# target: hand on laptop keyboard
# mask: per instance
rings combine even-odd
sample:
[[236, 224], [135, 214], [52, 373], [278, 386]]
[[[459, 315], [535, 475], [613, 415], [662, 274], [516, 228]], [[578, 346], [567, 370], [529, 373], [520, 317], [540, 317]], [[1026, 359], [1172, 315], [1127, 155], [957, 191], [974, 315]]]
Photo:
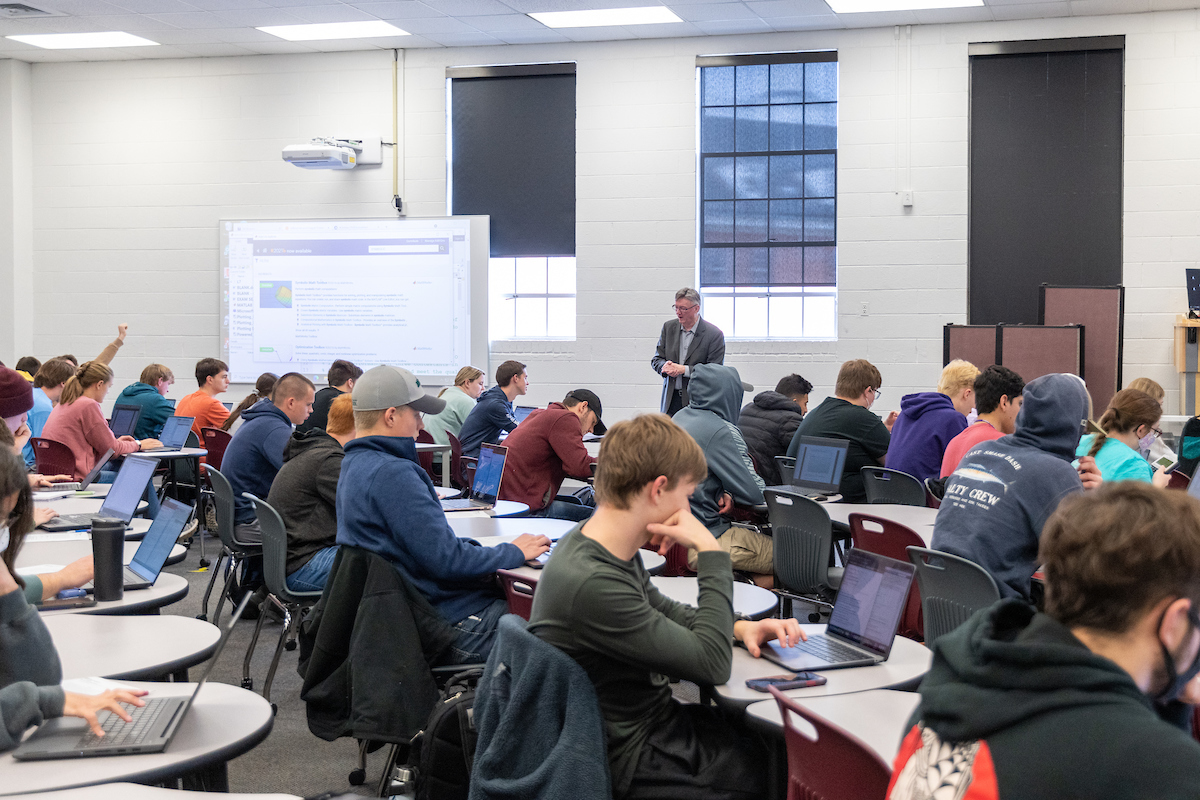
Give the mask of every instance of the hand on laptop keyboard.
[[106, 710], [128, 722], [132, 719], [129, 713], [120, 703], [127, 703], [134, 706], [145, 706], [145, 702], [139, 699], [149, 693], [144, 690], [112, 689], [98, 695], [88, 695], [66, 692], [63, 710], [63, 716], [77, 717], [86, 720], [93, 733], [98, 736], [104, 736], [103, 731], [96, 716], [99, 711]]
[[792, 647], [807, 638], [795, 618], [783, 619], [772, 619], [754, 621], [737, 621], [734, 625], [734, 636], [743, 643], [750, 654], [756, 658], [761, 657], [761, 646], [773, 639], [777, 639], [782, 647]]

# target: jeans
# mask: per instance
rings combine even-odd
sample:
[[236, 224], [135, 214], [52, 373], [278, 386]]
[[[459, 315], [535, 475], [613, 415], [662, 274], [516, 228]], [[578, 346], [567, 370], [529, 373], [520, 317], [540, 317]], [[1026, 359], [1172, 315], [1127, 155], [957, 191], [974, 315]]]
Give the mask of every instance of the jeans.
[[314, 592], [323, 591], [331, 568], [338, 551], [338, 546], [334, 545], [323, 549], [316, 552], [307, 563], [287, 576], [286, 583], [289, 590], [296, 592]]
[[[155, 519], [159, 513], [160, 507], [160, 503], [152, 478], [147, 486], [142, 498], [148, 504], [146, 509], [143, 513], [146, 518]], [[104, 468], [94, 482], [104, 484], [111, 484], [115, 481], [118, 471]]]
[[588, 520], [596, 510], [592, 507], [564, 501], [554, 500], [543, 509], [531, 513], [530, 516], [565, 520], [578, 522]]
[[507, 601], [503, 599], [496, 599], [484, 609], [451, 626], [455, 632], [455, 639], [441, 659], [441, 663], [447, 665], [486, 662], [494, 643], [499, 619], [509, 612]]

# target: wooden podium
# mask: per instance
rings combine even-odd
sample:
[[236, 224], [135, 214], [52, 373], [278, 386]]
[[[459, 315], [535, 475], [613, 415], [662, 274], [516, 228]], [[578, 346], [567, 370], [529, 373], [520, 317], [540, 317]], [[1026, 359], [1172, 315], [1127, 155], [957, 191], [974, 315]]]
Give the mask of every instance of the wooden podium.
[[1180, 415], [1193, 416], [1200, 414], [1200, 319], [1189, 319], [1183, 315], [1178, 315], [1174, 330], [1174, 340], [1175, 366], [1180, 375]]

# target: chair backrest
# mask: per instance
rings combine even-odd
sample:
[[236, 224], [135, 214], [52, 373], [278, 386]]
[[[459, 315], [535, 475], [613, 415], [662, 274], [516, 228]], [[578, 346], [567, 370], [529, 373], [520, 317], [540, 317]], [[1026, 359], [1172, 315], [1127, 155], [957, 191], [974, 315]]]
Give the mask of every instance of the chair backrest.
[[454, 433], [447, 431], [448, 440], [451, 446], [451, 483], [461, 489], [466, 488], [470, 485], [466, 483], [463, 473], [462, 456], [462, 449], [461, 442]]
[[209, 463], [202, 466], [212, 486], [217, 519], [217, 533], [223, 545], [234, 552], [240, 552], [247, 549], [234, 539], [235, 520], [234, 513], [234, 494], [231, 485], [226, 477], [218, 470]]
[[530, 617], [534, 593], [536, 588], [537, 580], [528, 578], [513, 571], [502, 569], [496, 571], [503, 587], [510, 613], [515, 614], [528, 621]]
[[204, 448], [208, 451], [205, 461], [217, 469], [221, 468], [224, 453], [233, 436], [228, 431], [212, 427], [203, 427], [201, 431]]
[[[916, 532], [905, 526], [887, 519], [863, 514], [851, 513], [848, 520], [853, 547], [901, 561], [908, 561], [907, 547], [924, 547], [924, 541]], [[921, 642], [924, 638], [921, 607], [921, 596], [917, 582], [912, 582], [899, 630], [899, 634]]]
[[926, 506], [925, 486], [916, 477], [896, 470], [867, 466], [860, 469], [863, 480], [867, 502], [871, 504], [895, 504], [919, 506]]
[[923, 547], [910, 546], [906, 548], [909, 559], [916, 567], [922, 605], [926, 644], [930, 644], [943, 635], [953, 630], [963, 623], [978, 609], [987, 607], [1000, 600], [1000, 592], [993, 577], [980, 566], [964, 558]]
[[817, 502], [797, 493], [767, 489], [764, 493], [772, 529], [774, 573], [782, 588], [800, 594], [812, 594], [833, 588], [828, 577], [832, 545], [832, 524], [827, 512]]
[[[778, 703], [784, 728], [788, 768], [788, 800], [884, 800], [892, 774], [888, 764], [864, 742], [836, 725], [804, 709], [772, 685], [769, 689]], [[815, 729], [815, 739], [797, 726], [793, 715], [801, 717]]]
[[[287, 535], [285, 524], [277, 510], [265, 501], [249, 493], [243, 493], [243, 497], [250, 501], [254, 506], [262, 533], [262, 549], [264, 581], [269, 591], [284, 603], [300, 603], [304, 600], [304, 595], [296, 595], [289, 591], [286, 583]], [[313, 593], [314, 598], [320, 593]]]
[[[433, 466], [434, 461], [432, 452], [418, 452], [418, 461], [421, 466], [429, 476], [431, 480], [437, 483], [438, 479], [434, 473]], [[415, 441], [418, 443], [431, 444], [436, 443], [432, 435], [429, 431], [422, 429], [418, 434]]]
[[796, 459], [785, 455], [779, 455], [774, 458], [778, 470], [780, 475], [781, 483], [788, 484], [795, 471]]
[[38, 473], [45, 475], [73, 475], [75, 471], [75, 459], [73, 451], [66, 444], [45, 438], [33, 437], [29, 440], [33, 447], [36, 465]]
[[[670, 547], [665, 556], [665, 564], [659, 568], [657, 574], [664, 577], [685, 577], [696, 576], [696, 572], [688, 567], [688, 549], [682, 545], [676, 544]], [[658, 547], [647, 545], [640, 549], [658, 553]]]
[[1166, 488], [1171, 489], [1177, 489], [1186, 491], [1189, 487], [1191, 480], [1188, 476], [1177, 469], [1170, 474], [1169, 481]]

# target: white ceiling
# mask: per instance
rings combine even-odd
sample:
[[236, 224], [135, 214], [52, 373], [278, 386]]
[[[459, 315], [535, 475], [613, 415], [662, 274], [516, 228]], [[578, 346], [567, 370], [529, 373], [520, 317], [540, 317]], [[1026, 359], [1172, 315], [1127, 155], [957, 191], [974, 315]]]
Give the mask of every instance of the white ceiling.
[[[0, 35], [122, 30], [154, 40], [163, 46], [101, 50], [47, 50], [0, 38], [0, 57], [32, 61], [76, 61], [203, 57], [402, 48], [414, 48], [681, 37], [787, 31], [1082, 16], [1199, 8], [1200, 0], [985, 0], [985, 7], [957, 9], [837, 15], [821, 0], [664, 0], [684, 22], [633, 27], [606, 27], [552, 30], [526, 16], [526, 12], [653, 5], [656, 0], [23, 0], [24, 4], [52, 12], [54, 16], [14, 19], [0, 16]], [[292, 43], [258, 31], [259, 26], [370, 20], [385, 20], [414, 35], [392, 38]]]

